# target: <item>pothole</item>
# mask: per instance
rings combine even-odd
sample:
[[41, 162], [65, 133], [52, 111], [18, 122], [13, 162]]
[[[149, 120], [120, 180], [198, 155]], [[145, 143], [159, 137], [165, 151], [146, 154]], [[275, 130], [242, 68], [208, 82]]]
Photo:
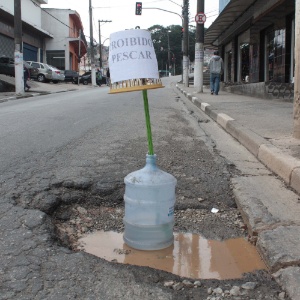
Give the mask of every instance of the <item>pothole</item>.
[[[52, 215], [52, 219], [56, 229], [56, 234], [61, 244], [73, 250], [77, 250], [77, 241], [85, 235], [98, 231], [113, 231], [119, 233], [124, 231], [123, 219], [124, 215], [124, 205], [123, 201], [115, 201], [111, 199], [112, 201], [103, 202], [96, 203], [96, 200], [84, 202], [75, 203], [71, 205], [67, 204], [63, 204], [58, 207]], [[222, 240], [240, 237], [246, 238], [247, 234], [247, 228], [242, 221], [240, 214], [234, 208], [226, 209], [221, 209], [216, 213], [212, 213], [210, 206], [196, 209], [181, 209], [175, 205], [175, 218], [174, 231], [178, 232], [199, 234], [208, 239], [215, 240]]]
[[[242, 278], [242, 274], [266, 269], [265, 265], [258, 254], [254, 246], [246, 241], [246, 229], [236, 208], [230, 208], [220, 203], [218, 213], [213, 213], [209, 199], [205, 200], [201, 198], [193, 199], [178, 196], [178, 202], [182, 204], [175, 205], [174, 244], [166, 249], [154, 251], [142, 251], [133, 249], [126, 245], [123, 240], [124, 227], [123, 223], [124, 211], [124, 202], [121, 198], [124, 193], [124, 187], [120, 185], [107, 185], [100, 189], [99, 184], [96, 192], [91, 186], [81, 193], [80, 200], [76, 202], [66, 201], [56, 208], [52, 216], [56, 229], [56, 234], [60, 242], [74, 251], [84, 251], [112, 262], [150, 267], [156, 269], [166, 271], [180, 276], [197, 279], [225, 279]], [[199, 206], [189, 205], [190, 202], [198, 202]], [[73, 186], [66, 187], [75, 191]]]
[[230, 239], [225, 241], [209, 240], [202, 237], [201, 235], [188, 233], [174, 233], [174, 244], [167, 248], [161, 250], [149, 251], [136, 250], [125, 244], [123, 240], [123, 234], [111, 231], [106, 232], [102, 231], [97, 231], [79, 239], [78, 249], [109, 261], [140, 266], [145, 266], [169, 272], [184, 277], [195, 279], [216, 279], [221, 280], [242, 278], [243, 274], [259, 270], [265, 270], [266, 266], [260, 257], [255, 247], [248, 242], [243, 238]]

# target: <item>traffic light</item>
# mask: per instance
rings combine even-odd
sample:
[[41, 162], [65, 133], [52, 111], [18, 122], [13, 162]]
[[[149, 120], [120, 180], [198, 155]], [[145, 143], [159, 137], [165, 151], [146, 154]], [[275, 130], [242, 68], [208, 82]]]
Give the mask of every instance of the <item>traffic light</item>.
[[142, 13], [142, 2], [136, 2], [136, 9], [135, 14], [137, 15], [141, 15]]
[[184, 29], [182, 26], [181, 31], [181, 39], [183, 39]]

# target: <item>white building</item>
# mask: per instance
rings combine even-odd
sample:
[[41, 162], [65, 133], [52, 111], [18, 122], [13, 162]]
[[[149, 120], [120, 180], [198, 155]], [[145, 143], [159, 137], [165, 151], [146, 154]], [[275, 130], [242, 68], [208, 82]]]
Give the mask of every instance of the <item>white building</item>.
[[[21, 0], [22, 31], [23, 53], [24, 60], [31, 61], [45, 62], [55, 66], [63, 70], [68, 69], [78, 70], [78, 60], [87, 53], [87, 44], [83, 32], [83, 28], [80, 16], [76, 11], [65, 9], [56, 9], [42, 8], [40, 4], [47, 4], [49, 0]], [[14, 51], [15, 47], [14, 38], [14, 0], [0, 0], [0, 56], [14, 57]], [[79, 34], [80, 30], [82, 34], [79, 39]]]
[[[21, 0], [22, 22], [22, 29], [23, 33], [22, 37], [23, 43], [23, 54], [24, 60], [44, 61], [45, 55], [45, 38], [52, 39], [53, 35], [42, 28], [42, 11], [40, 5], [48, 3], [48, 0]], [[0, 0], [0, 56], [14, 57], [14, 0]]]
[[62, 70], [66, 70], [70, 69], [74, 70], [78, 70], [78, 60], [87, 53], [87, 45], [83, 31], [83, 27], [80, 16], [76, 11], [70, 9], [66, 9], [44, 8], [42, 12], [42, 27], [52, 32], [54, 38], [46, 40], [46, 57], [47, 63], [56, 67]]

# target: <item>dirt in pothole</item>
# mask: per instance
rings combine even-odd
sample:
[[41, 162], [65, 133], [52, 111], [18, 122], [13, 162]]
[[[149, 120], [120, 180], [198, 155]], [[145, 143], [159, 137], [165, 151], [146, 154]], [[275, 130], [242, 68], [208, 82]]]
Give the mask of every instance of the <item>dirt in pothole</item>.
[[[175, 220], [174, 231], [179, 232], [197, 233], [208, 239], [217, 240], [222, 240], [239, 237], [247, 237], [247, 230], [237, 209], [230, 184], [230, 177], [237, 173], [233, 165], [221, 157], [213, 148], [208, 149], [202, 141], [190, 138], [188, 142], [178, 147], [178, 142], [170, 137], [167, 141], [161, 141], [161, 145], [157, 153], [158, 159], [157, 163], [158, 167], [175, 176], [178, 182], [176, 189]], [[130, 168], [130, 172], [142, 168], [145, 163], [145, 157], [144, 148], [139, 147], [138, 142], [124, 147], [121, 152], [114, 155], [114, 164], [107, 164], [101, 171], [105, 180], [96, 182], [88, 181], [82, 188], [82, 181], [64, 182], [57, 188], [63, 195], [60, 205], [53, 211], [52, 216], [60, 242], [78, 252], [77, 243], [78, 239], [89, 233], [101, 230], [119, 232], [123, 231], [124, 204], [123, 197], [125, 190], [123, 180], [126, 175], [121, 170]], [[171, 290], [174, 299], [279, 299], [286, 296], [266, 271], [261, 271], [245, 274], [242, 279], [220, 281], [216, 280], [189, 280], [159, 270], [148, 268], [141, 268], [128, 265], [121, 265], [136, 274], [136, 280], [141, 284], [155, 284]], [[137, 161], [132, 157], [132, 153], [137, 157], [144, 158]], [[213, 208], [218, 209], [217, 213], [212, 212]], [[173, 149], [172, 153], [168, 155], [169, 149]]]
[[[180, 149], [175, 145], [179, 142], [171, 138], [159, 148], [157, 164], [159, 168], [166, 171], [176, 177], [178, 183], [176, 189], [175, 218], [174, 232], [199, 233], [206, 238], [220, 240], [237, 237], [247, 236], [246, 228], [236, 207], [230, 184], [231, 173], [235, 171], [234, 166], [218, 156], [213, 149], [208, 150], [202, 141], [191, 139]], [[119, 170], [111, 170], [112, 166], [107, 165], [102, 174], [110, 173], [111, 181], [99, 182], [90, 182], [86, 184], [85, 189], [76, 190], [77, 182], [62, 183], [61, 190], [63, 200], [52, 215], [57, 229], [57, 234], [63, 244], [76, 250], [76, 241], [85, 234], [99, 230], [123, 232], [124, 203], [123, 198], [125, 187], [122, 179], [111, 176]], [[133, 152], [138, 157], [146, 157], [139, 147], [132, 149], [132, 143], [128, 152]], [[144, 167], [145, 159], [139, 161], [139, 165], [132, 163], [132, 172]], [[124, 147], [121, 157], [115, 156], [117, 161], [115, 165], [122, 161], [122, 157], [131, 156], [126, 151], [127, 147]], [[174, 149], [171, 154], [166, 155], [168, 149]], [[213, 208], [218, 210], [217, 214], [212, 212]]]

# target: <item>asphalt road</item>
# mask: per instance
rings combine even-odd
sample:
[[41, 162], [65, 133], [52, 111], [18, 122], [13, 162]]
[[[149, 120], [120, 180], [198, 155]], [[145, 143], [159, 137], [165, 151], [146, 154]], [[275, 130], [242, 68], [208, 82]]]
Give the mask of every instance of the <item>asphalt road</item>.
[[44, 96], [16, 101], [11, 101], [1, 104], [0, 117], [0, 134], [2, 154], [1, 157], [1, 167], [5, 170], [10, 162], [21, 160], [28, 157], [46, 152], [56, 148], [62, 147], [73, 139], [77, 139], [84, 135], [89, 130], [98, 126], [106, 132], [107, 128], [113, 125], [108, 123], [115, 118], [114, 114], [119, 112], [120, 105], [115, 106], [111, 96], [107, 95], [108, 88], [97, 89], [71, 92]]
[[[124, 176], [144, 165], [147, 146], [143, 101], [141, 92], [109, 95], [107, 87], [91, 89], [11, 101], [0, 104], [0, 138], [1, 142], [0, 171], [1, 196], [0, 215], [0, 257], [1, 273], [0, 299], [171, 299], [209, 299], [208, 289], [221, 287], [225, 290], [252, 281], [258, 282], [257, 287], [243, 295], [239, 295], [240, 299], [258, 298], [277, 299], [281, 291], [267, 272], [246, 275], [243, 279], [231, 281], [202, 280], [202, 288], [184, 287], [176, 290], [164, 285], [169, 279], [179, 283], [182, 279], [169, 273], [151, 269], [120, 265], [96, 258], [84, 253], [76, 253], [66, 248], [67, 237], [57, 237], [57, 231], [52, 221], [57, 209], [63, 206], [71, 212], [75, 204], [105, 206], [113, 208], [122, 206], [122, 185]], [[176, 227], [179, 231], [191, 231], [205, 234], [206, 238], [224, 239], [245, 234], [240, 228], [233, 225], [231, 217], [237, 213], [229, 178], [240, 173], [270, 175], [241, 145], [222, 133], [221, 129], [180, 97], [170, 79], [166, 79], [166, 88], [148, 92], [153, 136], [154, 150], [158, 155], [158, 164], [178, 178], [177, 202], [176, 209], [182, 214], [196, 212], [177, 222]], [[206, 217], [200, 225], [194, 222], [197, 210], [206, 211]], [[219, 218], [211, 214], [209, 210], [217, 205], [224, 212]], [[198, 198], [205, 199], [204, 203], [199, 203]], [[213, 135], [219, 139], [214, 141]]]

